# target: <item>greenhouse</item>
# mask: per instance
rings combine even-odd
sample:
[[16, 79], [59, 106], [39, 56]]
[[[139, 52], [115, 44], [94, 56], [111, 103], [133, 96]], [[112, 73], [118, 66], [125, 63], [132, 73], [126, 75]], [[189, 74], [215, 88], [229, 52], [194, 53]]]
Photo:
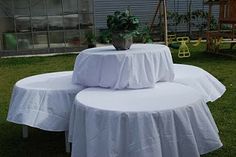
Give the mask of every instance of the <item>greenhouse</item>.
[[1, 38], [1, 53], [10, 53], [14, 54], [31, 52], [34, 53], [46, 52], [51, 53], [55, 52], [76, 51], [85, 44], [85, 34], [94, 31], [94, 24], [93, 1], [83, 0], [71, 0], [67, 1], [59, 0], [23, 0], [19, 1], [17, 0], [13, 0], [7, 1], [1, 0], [0, 11], [1, 24], [0, 28]]

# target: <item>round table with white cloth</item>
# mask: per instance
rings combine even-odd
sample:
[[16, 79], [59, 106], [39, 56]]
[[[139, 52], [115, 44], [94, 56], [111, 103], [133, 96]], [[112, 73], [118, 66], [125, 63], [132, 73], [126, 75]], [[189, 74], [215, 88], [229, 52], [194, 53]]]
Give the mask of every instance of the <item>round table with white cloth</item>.
[[168, 47], [164, 45], [154, 44], [133, 44], [129, 50], [123, 51], [118, 51], [112, 46], [101, 47], [89, 49], [82, 51], [77, 57], [74, 66], [72, 81], [81, 85], [91, 87], [101, 87], [117, 89], [131, 88], [132, 89], [152, 87], [159, 81], [173, 81], [174, 77], [173, 64], [171, 53]]
[[175, 75], [174, 82], [180, 83], [191, 87], [199, 91], [199, 93], [201, 93], [206, 101], [206, 102], [210, 101], [212, 102], [221, 97], [226, 90], [225, 86], [213, 76], [211, 74], [204, 70], [198, 67], [190, 65], [178, 64], [174, 64], [174, 71]]
[[218, 130], [211, 114], [205, 101], [197, 91], [190, 87], [177, 83], [161, 82], [156, 84], [154, 88], [150, 88], [134, 90], [116, 90], [101, 88], [86, 88], [76, 95], [75, 102], [73, 106], [70, 118], [69, 135], [69, 141], [72, 142], [72, 157], [109, 157], [113, 156], [118, 157], [192, 157], [199, 157], [200, 155], [216, 149], [222, 146], [221, 142], [218, 135]]
[[72, 105], [76, 94], [84, 88], [80, 85], [72, 84], [72, 72], [56, 72], [50, 73], [37, 75], [25, 78], [16, 82], [16, 83], [13, 89], [10, 105], [7, 118], [8, 121], [33, 127], [49, 131], [64, 131], [68, 130], [69, 122], [69, 117], [71, 110]]

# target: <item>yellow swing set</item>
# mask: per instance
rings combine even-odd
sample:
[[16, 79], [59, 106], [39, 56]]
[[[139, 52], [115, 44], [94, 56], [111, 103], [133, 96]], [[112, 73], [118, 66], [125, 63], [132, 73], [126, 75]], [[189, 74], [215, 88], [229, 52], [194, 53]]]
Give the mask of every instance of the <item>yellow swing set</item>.
[[[178, 56], [179, 58], [183, 58], [190, 57], [191, 55], [189, 49], [189, 48], [186, 43], [190, 43], [190, 38], [186, 36], [180, 37], [176, 37], [176, 35], [168, 35], [168, 39], [169, 47], [173, 48], [174, 49], [178, 49]], [[194, 47], [198, 46], [201, 42], [202, 38], [200, 37], [199, 37], [196, 43], [193, 44]]]
[[[188, 42], [189, 44], [190, 40], [189, 37], [177, 37], [176, 39], [176, 35], [168, 35], [167, 24], [167, 15], [166, 0], [160, 0], [156, 8], [156, 10], [150, 26], [150, 32], [154, 31], [153, 30], [155, 19], [159, 11], [160, 15], [160, 16], [164, 16], [164, 32], [165, 32], [164, 36], [165, 44], [175, 49], [179, 49], [178, 56], [179, 58], [190, 57], [190, 54], [189, 49], [186, 43]], [[195, 44], [192, 45], [194, 46], [198, 46], [200, 44], [202, 39], [200, 37]]]

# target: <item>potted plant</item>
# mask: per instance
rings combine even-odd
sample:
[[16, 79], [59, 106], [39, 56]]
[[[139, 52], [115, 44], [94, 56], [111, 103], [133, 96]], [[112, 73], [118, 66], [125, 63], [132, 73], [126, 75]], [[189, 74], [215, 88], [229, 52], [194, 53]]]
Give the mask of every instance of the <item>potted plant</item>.
[[108, 15], [107, 18], [107, 26], [109, 30], [112, 34], [112, 43], [116, 50], [128, 50], [133, 42], [133, 36], [137, 34], [138, 34], [139, 22], [138, 18], [129, 14], [131, 13], [127, 10], [125, 12], [115, 11], [113, 15]]
[[87, 32], [85, 36], [87, 41], [88, 47], [89, 48], [97, 47], [96, 46], [96, 36], [91, 32]]

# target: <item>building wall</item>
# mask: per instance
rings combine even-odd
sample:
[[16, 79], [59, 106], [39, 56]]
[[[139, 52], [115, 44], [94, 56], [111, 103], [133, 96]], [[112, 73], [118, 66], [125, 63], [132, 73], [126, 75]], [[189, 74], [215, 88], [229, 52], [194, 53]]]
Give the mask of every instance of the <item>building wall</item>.
[[[126, 0], [94, 0], [95, 2], [95, 20], [96, 28], [98, 29], [102, 29], [106, 28], [106, 19], [107, 15], [113, 14], [114, 10], [118, 10], [122, 11], [128, 8], [130, 8], [131, 11], [133, 15], [138, 16], [141, 22], [145, 24], [150, 24], [155, 13], [155, 11], [156, 7], [159, 2], [158, 0]], [[167, 11], [170, 12], [178, 12], [178, 14], [184, 14], [188, 12], [188, 11], [190, 0], [167, 0]], [[203, 1], [201, 0], [192, 0], [192, 11], [200, 9], [206, 11], [208, 11], [208, 7], [207, 5], [203, 5]], [[188, 24], [184, 23], [186, 24], [180, 24], [177, 26], [171, 26], [169, 27], [169, 31], [179, 31], [183, 32], [188, 30]], [[218, 13], [219, 9], [216, 5], [214, 8], [213, 6], [213, 14], [217, 19], [218, 17]], [[167, 23], [174, 25], [172, 21], [171, 20]], [[193, 31], [194, 30], [198, 29], [193, 27]]]
[[129, 8], [132, 14], [139, 17], [140, 21], [143, 23], [150, 23], [151, 20], [155, 11], [156, 6], [158, 2], [157, 0], [135, 0], [135, 3], [134, 0], [95, 0], [94, 6], [95, 10], [95, 18], [96, 28], [98, 29], [102, 29], [106, 28], [106, 21], [107, 15], [109, 15], [113, 14], [115, 10], [123, 11]]
[[[143, 24], [150, 24], [155, 12], [156, 7], [159, 1], [157, 0], [115, 0], [93, 0], [94, 2], [95, 20], [95, 24], [97, 29], [102, 29], [106, 28], [106, 19], [107, 15], [113, 14], [114, 11], [117, 10], [123, 11], [129, 8], [134, 16], [138, 16], [140, 20]], [[0, 0], [0, 16], [4, 16], [21, 15], [28, 15], [29, 13], [28, 4], [28, 0], [14, 0], [15, 4], [15, 9], [13, 13], [12, 9], [12, 5], [11, 0], [8, 1], [4, 0]], [[32, 16], [45, 15], [45, 8], [43, 8], [43, 3], [47, 3], [49, 12], [47, 13], [50, 15], [61, 14], [61, 5], [60, 7], [61, 0], [31, 0], [32, 12]], [[177, 12], [182, 15], [188, 11], [188, 7], [190, 0], [167, 0], [167, 10], [170, 12]], [[64, 4], [64, 11], [69, 13], [73, 12], [77, 12], [77, 0], [63, 0]], [[192, 0], [192, 11], [199, 9], [203, 9], [204, 11], [208, 11], [208, 6], [203, 4], [203, 0]], [[185, 31], [189, 28], [187, 24], [181, 24], [176, 27], [170, 27], [170, 30], [173, 31], [176, 29], [179, 31]], [[80, 11], [85, 11], [82, 9], [87, 8], [88, 0], [79, 0], [80, 6]], [[218, 18], [218, 7], [213, 7], [213, 15]], [[94, 9], [90, 6], [90, 12]], [[169, 21], [170, 24], [173, 21]]]

